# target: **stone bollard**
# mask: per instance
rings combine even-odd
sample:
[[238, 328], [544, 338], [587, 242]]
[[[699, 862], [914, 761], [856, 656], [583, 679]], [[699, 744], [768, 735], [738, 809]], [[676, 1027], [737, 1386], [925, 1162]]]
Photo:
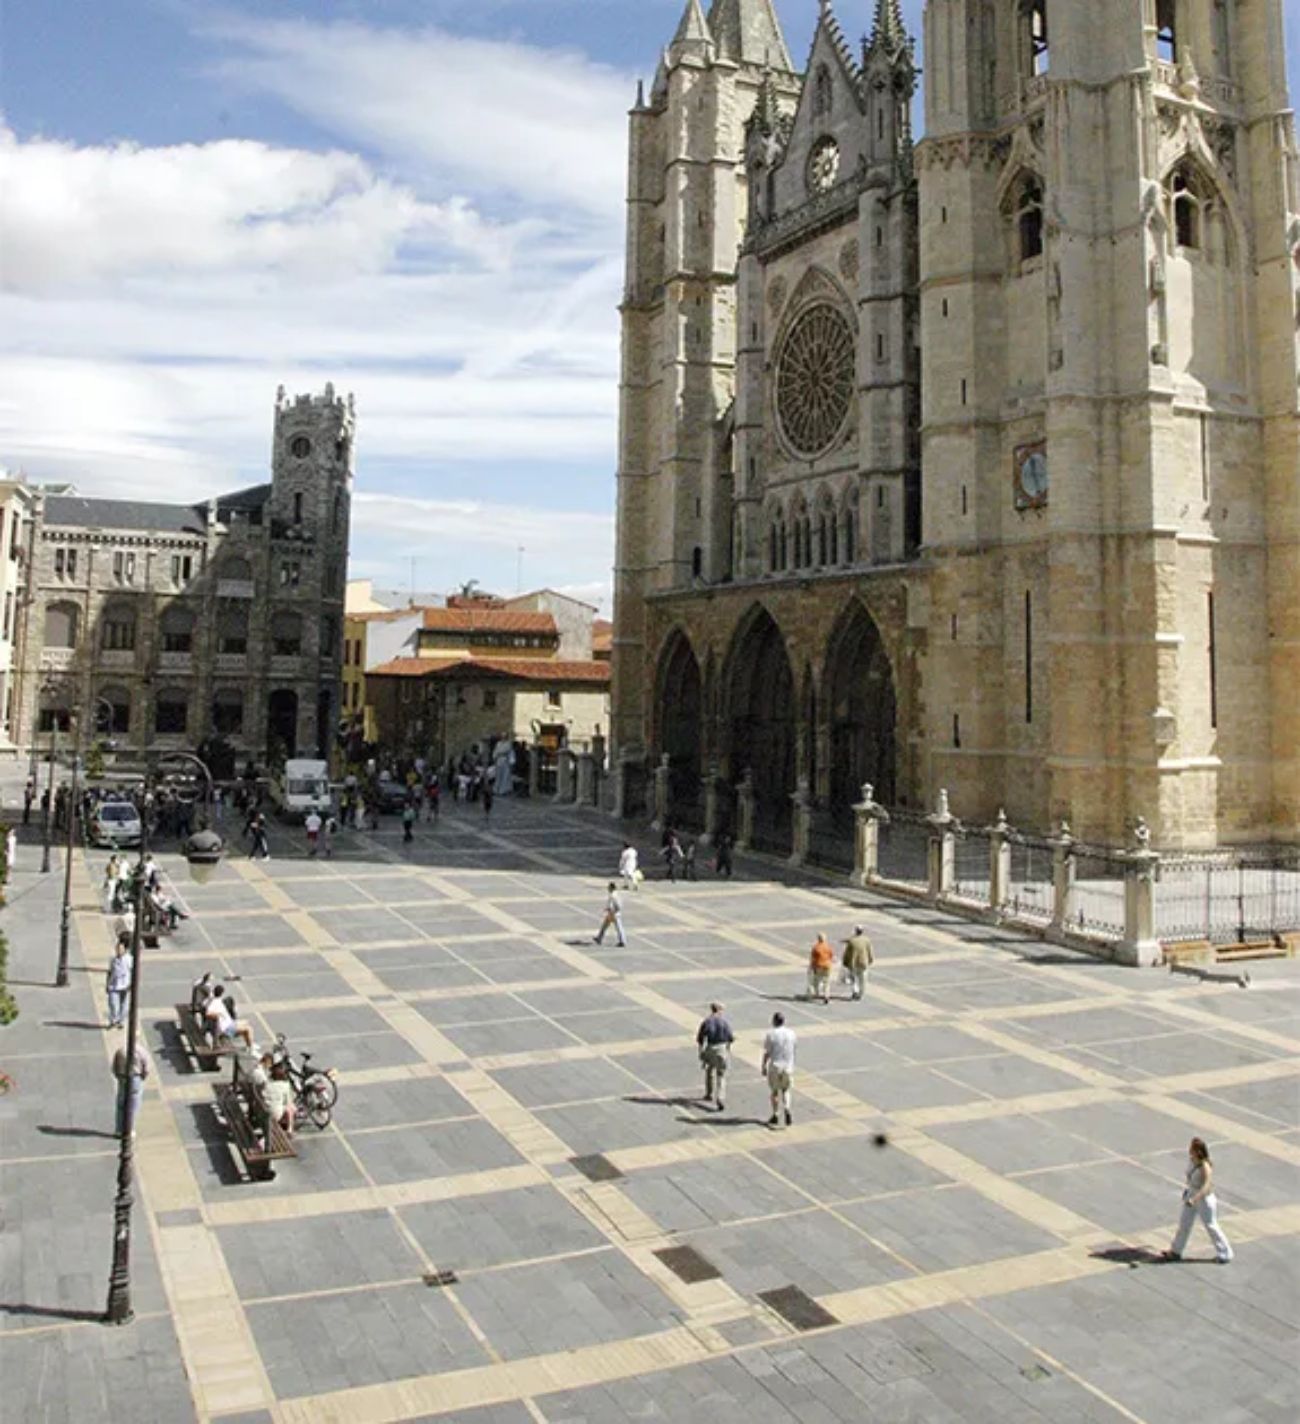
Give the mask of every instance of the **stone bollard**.
[[554, 799], [558, 803], [566, 804], [573, 801], [575, 792], [575, 754], [566, 748], [558, 752], [556, 789]]
[[668, 827], [670, 814], [671, 778], [671, 764], [669, 755], [666, 753], [661, 756], [660, 762], [653, 773], [653, 818], [650, 829], [659, 833]]
[[735, 845], [736, 851], [747, 851], [752, 847], [755, 813], [755, 796], [751, 772], [747, 770], [737, 788], [737, 831]]
[[1061, 931], [1067, 927], [1074, 913], [1075, 901], [1076, 864], [1073, 852], [1074, 841], [1068, 821], [1061, 820], [1057, 836], [1053, 841], [1053, 906], [1051, 924], [1051, 930]]
[[721, 792], [719, 772], [716, 763], [711, 763], [707, 771], [704, 784], [704, 828], [698, 843], [700, 848], [708, 848], [715, 844], [717, 836], [721, 829]]
[[810, 857], [813, 810], [810, 786], [807, 778], [799, 778], [795, 791], [790, 796], [793, 809], [792, 832], [792, 849], [788, 862], [795, 867], [805, 865]]
[[1119, 962], [1138, 967], [1154, 967], [1163, 961], [1163, 951], [1155, 931], [1155, 903], [1154, 888], [1160, 865], [1160, 857], [1151, 847], [1149, 829], [1143, 817], [1138, 817], [1132, 832], [1129, 850], [1126, 854], [1125, 899], [1125, 934], [1115, 956]]
[[867, 887], [879, 877], [879, 849], [880, 827], [889, 821], [888, 812], [874, 801], [874, 787], [869, 783], [863, 785], [861, 801], [853, 807], [855, 822], [855, 844], [854, 867], [850, 881], [856, 885]]
[[576, 764], [576, 797], [579, 804], [585, 806], [596, 806], [596, 765], [594, 755], [589, 751], [577, 753]]
[[937, 901], [951, 894], [955, 884], [955, 818], [950, 813], [947, 789], [941, 789], [938, 794], [936, 811], [926, 819], [931, 828], [928, 846], [928, 892], [930, 900]]
[[990, 872], [989, 904], [993, 911], [1000, 912], [1010, 898], [1011, 874], [1011, 848], [1010, 837], [1011, 829], [1004, 809], [1000, 809], [995, 823], [989, 829], [989, 862]]

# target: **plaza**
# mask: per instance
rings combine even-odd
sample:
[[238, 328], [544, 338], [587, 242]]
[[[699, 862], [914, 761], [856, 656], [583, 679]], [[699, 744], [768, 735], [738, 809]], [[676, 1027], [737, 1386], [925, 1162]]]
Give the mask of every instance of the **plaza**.
[[[452, 804], [407, 847], [392, 817], [375, 833], [341, 835], [333, 861], [307, 859], [300, 831], [274, 826], [270, 862], [250, 862], [231, 824], [228, 856], [209, 885], [191, 885], [178, 855], [160, 859], [193, 917], [143, 957], [141, 1027], [152, 1064], [139, 1126], [133, 1248], [134, 1323], [118, 1330], [99, 1323], [108, 1276], [116, 1160], [102, 984], [112, 934], [98, 903], [103, 854], [75, 855], [72, 987], [51, 990], [60, 875], [40, 876], [36, 848], [24, 842], [9, 890], [10, 975], [24, 1012], [0, 1034], [0, 1066], [12, 1082], [0, 1105], [0, 1372], [11, 1417], [37, 1420], [368, 1421], [440, 1419], [475, 1424], [691, 1419], [727, 1410], [755, 1420], [1292, 1420], [1300, 1404], [1296, 1364], [1300, 1301], [1300, 975], [1291, 961], [1252, 965], [1253, 987], [1119, 966], [744, 858], [735, 881], [663, 882], [649, 839], [641, 847], [650, 879], [623, 899], [629, 946], [591, 943], [624, 833], [617, 822], [588, 811], [506, 800], [493, 809]], [[278, 1033], [340, 1073], [332, 1127], [303, 1127], [272, 1182], [249, 1182], [213, 1110], [214, 1073], [196, 1072], [179, 1045], [174, 1007], [205, 969], [223, 977], [262, 1044]], [[1177, 1217], [1188, 1137], [1209, 1140], [1233, 1263], [1220, 1270], [1200, 1233], [1182, 1265], [1159, 1263]], [[803, 1001], [807, 949], [818, 929], [841, 941], [861, 921], [877, 953], [864, 1003]], [[723, 1001], [738, 1038], [723, 1113], [704, 1108], [693, 1034], [712, 999]], [[793, 1127], [770, 1131], [761, 1033], [779, 1010], [799, 1036]]]

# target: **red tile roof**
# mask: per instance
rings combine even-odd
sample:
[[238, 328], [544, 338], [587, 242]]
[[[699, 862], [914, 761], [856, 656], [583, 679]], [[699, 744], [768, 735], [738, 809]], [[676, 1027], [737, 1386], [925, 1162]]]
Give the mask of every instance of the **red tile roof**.
[[439, 680], [472, 682], [477, 680], [509, 679], [550, 684], [585, 683], [606, 686], [610, 680], [610, 665], [604, 662], [569, 660], [483, 657], [455, 659], [401, 657], [367, 671], [369, 677], [434, 678]]
[[423, 629], [462, 633], [493, 633], [559, 635], [554, 617], [550, 613], [530, 612], [497, 608], [463, 607], [459, 608], [428, 608], [424, 610]]

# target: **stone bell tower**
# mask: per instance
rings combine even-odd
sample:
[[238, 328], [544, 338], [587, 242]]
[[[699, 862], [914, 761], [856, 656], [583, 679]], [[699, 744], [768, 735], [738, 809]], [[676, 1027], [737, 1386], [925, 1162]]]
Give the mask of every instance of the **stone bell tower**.
[[1114, 840], [1141, 814], [1166, 846], [1297, 838], [1300, 821], [1300, 710], [1300, 438], [1297, 409], [1297, 299], [1300, 259], [1296, 147], [1286, 88], [1281, 0], [1236, 5], [1209, 0], [930, 0], [926, 10], [927, 124], [921, 148], [924, 546], [933, 566], [926, 701], [935, 782], [949, 786], [966, 816], [1007, 811], [1027, 824], [1067, 817], [1079, 835]]

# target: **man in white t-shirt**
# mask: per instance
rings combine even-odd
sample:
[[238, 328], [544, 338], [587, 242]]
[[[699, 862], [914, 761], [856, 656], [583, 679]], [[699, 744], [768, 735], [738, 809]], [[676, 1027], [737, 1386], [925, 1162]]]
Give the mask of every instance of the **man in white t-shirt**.
[[635, 891], [639, 888], [639, 883], [642, 877], [639, 867], [639, 858], [637, 848], [630, 843], [625, 843], [619, 858], [618, 867], [618, 872], [624, 883], [624, 888]]
[[320, 834], [322, 827], [322, 818], [316, 810], [312, 809], [307, 814], [304, 824], [307, 839], [308, 855], [313, 857], [317, 855]]
[[772, 1113], [767, 1125], [771, 1127], [779, 1126], [779, 1111], [783, 1109], [785, 1125], [790, 1126], [793, 1120], [790, 1104], [791, 1083], [795, 1064], [796, 1036], [793, 1030], [785, 1026], [784, 1014], [777, 1012], [773, 1016], [771, 1029], [765, 1034], [761, 1070], [768, 1080]]

